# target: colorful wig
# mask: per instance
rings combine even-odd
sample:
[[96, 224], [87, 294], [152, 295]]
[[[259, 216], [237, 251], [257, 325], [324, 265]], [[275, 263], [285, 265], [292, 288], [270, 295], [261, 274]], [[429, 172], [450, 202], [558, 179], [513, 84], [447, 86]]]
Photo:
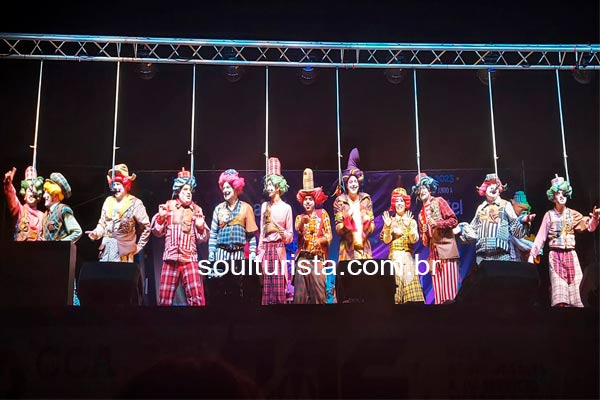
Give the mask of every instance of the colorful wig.
[[238, 195], [242, 192], [245, 185], [245, 179], [239, 176], [238, 172], [234, 169], [229, 169], [220, 174], [218, 184], [221, 190], [223, 190], [224, 183], [229, 183], [234, 190], [237, 195]]
[[571, 198], [572, 194], [572, 188], [569, 182], [564, 180], [559, 183], [553, 185], [547, 190], [546, 194], [549, 201], [554, 201], [554, 197], [555, 195], [558, 191], [562, 191], [567, 198]]
[[31, 180], [30, 179], [22, 180], [21, 183], [19, 193], [22, 197], [25, 197], [26, 191], [27, 189], [31, 189], [35, 197], [38, 199], [42, 196], [43, 192], [44, 180], [42, 177], [37, 177]]
[[51, 196], [58, 196], [59, 201], [63, 201], [64, 199], [64, 195], [61, 188], [58, 184], [48, 181], [46, 181], [43, 186], [44, 191], [48, 192]]
[[283, 176], [274, 174], [269, 176], [268, 176], [266, 180], [265, 181], [265, 188], [266, 190], [266, 185], [269, 180], [280, 190], [280, 195], [282, 195], [288, 191], [289, 187], [289, 186], [286, 180]]
[[412, 192], [414, 195], [421, 186], [425, 186], [429, 190], [431, 194], [435, 194], [437, 192], [438, 184], [436, 180], [429, 176], [424, 173], [421, 173], [415, 177], [415, 184], [412, 188]]
[[391, 204], [389, 210], [390, 211], [395, 211], [395, 204], [398, 197], [402, 197], [403, 201], [404, 199], [405, 206], [407, 210], [410, 208], [411, 204], [411, 197], [409, 196], [404, 188], [396, 188], [392, 191], [391, 198]]
[[488, 186], [492, 184], [497, 184], [498, 186], [499, 192], [501, 193], [506, 189], [507, 185], [503, 185], [501, 181], [497, 176], [496, 174], [488, 174], [485, 179], [481, 186], [476, 187], [477, 191], [480, 196], [485, 196]]
[[326, 201], [328, 197], [323, 191], [321, 187], [319, 187], [309, 191], [307, 190], [300, 190], [297, 194], [296, 198], [299, 203], [302, 204], [306, 196], [312, 196], [315, 202], [315, 206], [320, 206]]

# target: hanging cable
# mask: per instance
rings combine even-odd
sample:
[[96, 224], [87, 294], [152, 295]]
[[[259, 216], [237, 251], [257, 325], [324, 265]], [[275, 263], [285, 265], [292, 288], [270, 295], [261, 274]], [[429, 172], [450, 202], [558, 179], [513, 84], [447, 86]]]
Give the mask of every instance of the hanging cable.
[[192, 95], [191, 118], [191, 129], [190, 150], [187, 152], [190, 156], [190, 172], [193, 177], [194, 175], [194, 150], [195, 128], [195, 113], [196, 105], [195, 107], [196, 89], [196, 64], [193, 65], [192, 88]]
[[114, 118], [113, 135], [112, 163], [112, 174], [111, 178], [114, 186], [115, 178], [115, 166], [116, 150], [118, 149], [117, 145], [117, 127], [118, 111], [119, 97], [120, 75], [120, 61], [117, 62], [116, 86]]
[[269, 140], [269, 68], [270, 67], [266, 66], [265, 73], [265, 177], [267, 176], [268, 172], [269, 146], [268, 148]]
[[416, 69], [413, 69], [413, 78], [414, 94], [415, 116], [415, 120], [416, 148], [416, 152], [417, 172], [418, 176], [421, 172], [420, 157], [420, 136], [419, 125], [418, 102], [417, 79], [417, 73]]
[[341, 140], [340, 117], [340, 110], [339, 87], [339, 68], [336, 67], [336, 108], [337, 130], [337, 146], [338, 168], [338, 179], [339, 185], [343, 188], [342, 174], [341, 167], [341, 156], [342, 158], [341, 149]]
[[559, 70], [555, 69], [556, 80], [557, 86], [557, 95], [559, 108], [559, 112], [561, 128], [562, 145], [563, 149], [563, 154], [565, 173], [565, 177], [568, 182], [570, 182], [568, 167], [566, 146], [563, 114], [561, 95], [561, 91], [559, 74]]
[[493, 96], [492, 93], [492, 83], [491, 68], [488, 68], [488, 90], [489, 94], [490, 114], [490, 119], [492, 135], [493, 154], [494, 166], [494, 171], [497, 177], [498, 175], [497, 161], [498, 159], [496, 145], [495, 125], [494, 120]]
[[35, 172], [37, 169], [37, 146], [39, 126], [40, 104], [42, 83], [43, 73], [43, 60], [41, 60], [40, 63], [39, 79], [38, 90], [37, 104], [36, 111], [36, 117], [34, 135], [34, 143], [31, 147], [33, 148], [33, 155], [32, 166]]

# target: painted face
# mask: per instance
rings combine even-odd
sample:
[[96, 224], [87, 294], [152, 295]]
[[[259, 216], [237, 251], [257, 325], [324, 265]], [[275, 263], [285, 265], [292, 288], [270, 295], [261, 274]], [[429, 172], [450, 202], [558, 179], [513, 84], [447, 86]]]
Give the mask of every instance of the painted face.
[[34, 191], [30, 188], [27, 188], [24, 198], [25, 202], [31, 207], [35, 207], [37, 204], [39, 200], [35, 195]]
[[192, 191], [190, 185], [185, 184], [181, 189], [180, 189], [178, 197], [182, 204], [187, 205], [191, 204], [192, 198]]
[[44, 190], [43, 196], [44, 202], [45, 207], [48, 208], [57, 202], [57, 196], [52, 196], [48, 191]]
[[486, 189], [485, 195], [487, 200], [491, 202], [495, 201], [499, 196], [500, 194], [499, 186], [498, 185], [494, 183], [495, 184], [489, 184]]
[[567, 198], [562, 190], [560, 190], [554, 194], [554, 202], [557, 204], [561, 205], [565, 205], [567, 201]]
[[431, 194], [428, 188], [424, 185], [422, 185], [419, 189], [419, 199], [424, 203], [429, 199]]
[[355, 176], [351, 176], [348, 180], [347, 187], [350, 194], [357, 194], [359, 190], [359, 184], [358, 180]]
[[122, 200], [126, 194], [126, 191], [122, 183], [120, 182], [115, 182], [113, 183], [114, 197], [118, 200]]
[[315, 207], [315, 202], [313, 196], [308, 195], [306, 196], [305, 196], [303, 201], [303, 205], [307, 213], [308, 212], [309, 213], [313, 211]]
[[223, 185], [222, 193], [224, 198], [224, 200], [228, 201], [232, 199], [236, 200], [235, 199], [236, 195], [234, 190], [231, 185], [227, 182], [226, 181]]
[[271, 198], [276, 195], [279, 191], [279, 189], [275, 186], [271, 180], [268, 180], [265, 188], [266, 192], [270, 198]]
[[399, 195], [396, 199], [395, 204], [395, 210], [396, 214], [401, 215], [403, 215], [406, 209], [406, 205], [404, 199], [400, 196]]

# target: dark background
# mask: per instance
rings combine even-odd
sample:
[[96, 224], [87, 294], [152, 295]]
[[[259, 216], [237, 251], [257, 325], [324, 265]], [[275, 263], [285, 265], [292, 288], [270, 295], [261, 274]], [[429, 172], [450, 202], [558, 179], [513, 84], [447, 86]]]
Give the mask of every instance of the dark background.
[[[208, 5], [197, 2], [52, 2], [37, 6], [22, 2], [0, 17], [0, 32], [246, 39], [359, 42], [573, 44], [600, 43], [598, 1], [552, 3], [534, 0], [517, 5], [512, 2], [349, 2], [245, 2], [223, 1]], [[93, 227], [108, 189], [104, 179], [112, 158], [115, 64], [109, 62], [44, 62], [38, 150], [38, 170], [42, 176], [61, 170], [72, 184], [74, 195], [69, 201], [84, 230]], [[544, 211], [551, 206], [544, 194], [554, 173], [564, 174], [554, 71], [500, 71], [494, 81], [494, 105], [499, 168], [524, 168], [524, 182], [510, 182], [512, 191], [524, 186], [539, 218], [533, 225], [536, 230]], [[161, 65], [153, 80], [140, 79], [133, 64], [123, 64], [121, 76], [117, 162], [127, 162], [132, 172], [173, 171], [189, 164], [191, 105], [191, 66]], [[422, 169], [493, 168], [488, 90], [471, 71], [418, 71]], [[264, 165], [265, 100], [264, 69], [247, 67], [245, 76], [236, 84], [225, 80], [219, 67], [198, 66], [196, 97], [196, 168], [201, 170], [262, 169]], [[412, 79], [393, 85], [386, 81], [381, 70], [340, 70], [341, 135], [342, 151], [345, 157], [353, 146], [360, 147], [362, 170], [416, 170]], [[300, 85], [295, 68], [270, 68], [270, 154], [280, 158], [284, 169], [337, 169], [335, 80], [334, 69], [320, 70], [315, 85]], [[574, 196], [569, 205], [586, 214], [599, 200], [599, 105], [598, 72], [593, 73], [591, 84], [583, 85], [573, 80], [570, 71], [560, 72], [567, 150]], [[3, 145], [0, 149], [0, 168], [18, 167], [17, 181], [31, 162], [39, 61], [0, 60], [0, 129]], [[133, 192], [144, 200], [151, 215], [161, 200], [139, 179]], [[11, 236], [12, 225], [3, 212], [2, 237]], [[591, 246], [593, 235], [584, 235], [581, 245]]]

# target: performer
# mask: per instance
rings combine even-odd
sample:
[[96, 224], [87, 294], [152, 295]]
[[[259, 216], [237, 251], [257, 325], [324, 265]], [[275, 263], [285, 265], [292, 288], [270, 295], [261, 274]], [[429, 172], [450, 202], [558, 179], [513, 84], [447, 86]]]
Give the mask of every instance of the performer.
[[15, 189], [12, 182], [17, 168], [13, 167], [11, 171], [6, 172], [4, 178], [4, 193], [6, 198], [9, 211], [15, 224], [14, 241], [35, 241], [41, 239], [43, 212], [36, 208], [42, 196], [44, 179], [41, 177], [37, 176], [36, 170], [30, 165], [25, 172], [25, 179], [21, 181], [19, 194], [24, 198], [24, 204], [20, 203]]
[[[115, 165], [113, 182], [113, 170], [109, 169], [107, 177], [108, 184], [114, 194], [106, 198], [102, 207], [100, 219], [94, 230], [85, 232], [91, 240], [98, 240], [102, 238], [99, 257], [100, 261], [107, 262], [133, 262], [134, 255], [140, 252], [147, 243], [150, 235], [150, 221], [145, 207], [141, 200], [130, 194], [131, 184], [136, 178], [135, 174], [129, 175], [128, 167], [124, 164]], [[136, 244], [136, 228], [140, 233]]]
[[[313, 170], [306, 168], [303, 174], [303, 189], [299, 190], [296, 197], [299, 203], [303, 205], [306, 212], [295, 217], [295, 229], [298, 234], [298, 249], [296, 257], [296, 269], [294, 277], [294, 304], [327, 304], [326, 282], [327, 278], [323, 270], [323, 262], [328, 256], [328, 251], [332, 238], [331, 222], [328, 214], [324, 209], [320, 208], [327, 198], [321, 187], [314, 188]], [[310, 273], [302, 273], [301, 269], [307, 272], [305, 267], [300, 266], [310, 266]]]
[[[209, 247], [209, 261], [224, 260], [245, 260], [245, 247], [248, 243], [249, 257], [252, 262], [256, 257], [256, 233], [258, 229], [255, 219], [253, 207], [249, 204], [239, 199], [245, 185], [245, 181], [235, 169], [229, 169], [220, 174], [218, 184], [223, 195], [224, 201], [216, 206], [213, 213], [210, 230]], [[227, 285], [235, 287], [233, 295], [241, 299], [243, 295], [242, 277], [230, 273], [224, 278]], [[231, 294], [228, 289], [227, 294]]]
[[[71, 188], [65, 177], [61, 173], [55, 172], [50, 175], [50, 178], [45, 180], [43, 187], [44, 191], [43, 196], [45, 203], [46, 211], [43, 218], [42, 225], [42, 240], [49, 241], [70, 241], [74, 243], [80, 238], [82, 231], [80, 226], [73, 214], [73, 210], [68, 206], [62, 203], [63, 200], [71, 197]], [[77, 293], [77, 282], [75, 278], [74, 282], [73, 303], [74, 306], [80, 306], [80, 302]]]
[[[535, 237], [535, 234], [529, 233], [528, 235], [522, 238], [516, 238], [515, 236], [511, 236], [509, 245], [510, 249], [510, 256], [512, 261], [521, 262], [527, 262]], [[516, 191], [511, 199], [511, 203], [517, 216], [522, 217], [531, 213], [531, 207], [528, 202], [524, 191]], [[536, 265], [540, 260], [539, 256], [535, 258]], [[541, 248], [539, 255], [542, 255], [543, 251]]]
[[575, 248], [575, 234], [586, 230], [592, 232], [597, 228], [600, 217], [600, 208], [594, 207], [592, 213], [585, 217], [577, 211], [566, 207], [567, 198], [572, 196], [572, 188], [569, 182], [556, 175], [551, 181], [551, 186], [546, 193], [548, 199], [554, 203], [554, 208], [545, 213], [539, 230], [530, 253], [529, 262], [533, 261], [548, 238], [549, 242], [549, 266], [551, 285], [551, 305], [559, 307], [583, 307], [579, 288], [583, 275]]
[[420, 173], [415, 178], [415, 186], [411, 189], [423, 203], [418, 219], [422, 243], [429, 248], [428, 264], [430, 268], [435, 299], [435, 304], [440, 304], [448, 302], [453, 302], [458, 290], [459, 262], [459, 254], [453, 230], [458, 224], [457, 218], [448, 203], [441, 197], [433, 197], [437, 190], [438, 182], [424, 173]]
[[46, 211], [43, 218], [42, 227], [42, 240], [49, 241], [67, 241], [76, 242], [80, 237], [82, 233], [81, 227], [75, 218], [72, 209], [61, 202], [71, 197], [71, 188], [67, 180], [61, 173], [53, 172], [45, 182], [43, 186], [44, 191], [43, 196], [45, 203]]
[[[339, 254], [338, 261], [372, 259], [371, 245], [368, 238], [373, 232], [375, 227], [370, 194], [360, 191], [364, 178], [364, 173], [357, 167], [360, 160], [358, 149], [354, 147], [350, 154], [347, 167], [342, 176], [344, 192], [337, 197], [333, 205], [335, 226], [336, 233], [340, 236]], [[341, 275], [337, 275], [339, 292], [343, 302], [361, 302], [360, 288], [356, 288], [351, 284], [355, 281]]]
[[178, 284], [181, 277], [188, 305], [193, 306], [205, 306], [205, 299], [202, 278], [198, 264], [197, 245], [208, 240], [209, 229], [205, 222], [203, 211], [192, 199], [192, 193], [196, 186], [196, 180], [190, 172], [182, 168], [175, 179], [172, 187], [174, 200], [170, 200], [160, 205], [158, 213], [153, 216], [151, 224], [152, 233], [158, 237], [165, 237], [165, 249], [163, 255], [163, 264], [160, 278], [159, 301], [159, 306], [172, 306]]
[[467, 243], [476, 242], [476, 261], [478, 265], [485, 260], [511, 261], [510, 247], [511, 235], [520, 240], [529, 232], [530, 223], [536, 214], [527, 214], [518, 218], [511, 203], [501, 198], [500, 194], [506, 189], [496, 174], [487, 174], [483, 184], [477, 188], [479, 196], [484, 196], [485, 200], [478, 207], [470, 224], [464, 222], [459, 224], [460, 240]]
[[281, 167], [279, 159], [273, 157], [269, 158], [264, 190], [269, 197], [268, 201], [262, 203], [261, 208], [260, 233], [257, 260], [262, 263], [262, 277], [263, 285], [262, 304], [265, 305], [286, 303], [286, 290], [288, 281], [287, 270], [287, 258], [285, 246], [293, 241], [293, 224], [291, 207], [280, 198], [286, 193], [289, 187], [286, 180], [281, 174]]
[[389, 211], [395, 211], [393, 218], [386, 209], [383, 214], [384, 226], [380, 235], [380, 240], [389, 245], [390, 249], [388, 259], [393, 260], [396, 285], [397, 286], [394, 298], [395, 304], [400, 304], [410, 302], [417, 302], [424, 303], [423, 291], [419, 277], [416, 273], [416, 268], [413, 256], [413, 245], [419, 240], [417, 224], [410, 211], [411, 199], [404, 188], [397, 188], [393, 190], [391, 197], [391, 203]]

